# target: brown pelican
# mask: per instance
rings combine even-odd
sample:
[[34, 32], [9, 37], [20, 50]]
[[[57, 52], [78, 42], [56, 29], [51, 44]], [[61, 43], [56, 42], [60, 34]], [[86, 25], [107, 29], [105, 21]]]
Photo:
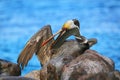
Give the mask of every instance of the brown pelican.
[[[71, 47], [73, 43], [73, 46], [75, 45], [74, 44], [78, 44], [77, 49], [79, 45], [81, 43], [86, 43], [88, 42], [86, 38], [82, 36], [81, 35], [79, 31], [80, 27], [79, 26], [79, 21], [75, 19], [71, 20], [70, 20], [65, 23], [62, 28], [62, 29], [59, 30], [56, 34], [52, 35], [52, 33], [50, 25], [48, 25], [44, 27], [33, 36], [27, 43], [25, 47], [19, 56], [17, 61], [19, 65], [21, 65], [22, 68], [24, 68], [27, 64], [29, 60], [30, 60], [34, 53], [36, 53], [37, 56], [41, 62], [42, 65], [44, 65], [49, 61], [51, 57], [56, 56], [53, 54], [60, 53], [60, 51], [61, 50], [61, 51], [65, 51], [65, 48], [68, 52], [73, 50], [74, 52], [75, 47], [73, 47], [73, 49], [71, 48], [72, 49], [68, 50], [69, 48], [68, 48], [69, 46], [69, 42]], [[68, 38], [69, 36], [73, 35], [74, 35], [76, 39], [76, 40], [70, 41], [66, 42], [68, 41], [65, 41], [67, 37]], [[57, 35], [58, 34], [59, 34], [56, 40], [53, 39], [53, 37]], [[85, 51], [83, 50], [88, 49], [88, 47], [86, 48], [87, 47], [83, 48], [84, 49], [80, 51]], [[96, 40], [91, 41], [94, 43], [96, 43]], [[62, 50], [60, 47], [61, 47], [62, 44], [65, 47], [62, 47]], [[78, 43], [77, 41], [79, 41], [79, 44]], [[59, 47], [61, 49], [59, 50]], [[66, 49], [67, 47], [68, 49]], [[90, 47], [90, 44], [89, 45]]]

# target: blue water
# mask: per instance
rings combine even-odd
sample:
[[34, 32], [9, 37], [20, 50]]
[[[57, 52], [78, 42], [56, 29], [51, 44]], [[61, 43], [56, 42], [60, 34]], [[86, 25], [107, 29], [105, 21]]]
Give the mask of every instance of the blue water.
[[[75, 18], [79, 20], [81, 25], [81, 34], [87, 37], [88, 38], [96, 38], [98, 39], [98, 43], [90, 49], [93, 49], [97, 51], [101, 54], [110, 58], [115, 62], [115, 69], [116, 69], [120, 70], [120, 0], [0, 0], [0, 58], [3, 59], [11, 61], [16, 63], [18, 55], [19, 55], [25, 44], [35, 32], [37, 32], [43, 26], [47, 24], [51, 24], [53, 32], [54, 33], [58, 30], [60, 29], [64, 22], [70, 19], [74, 19]], [[41, 67], [38, 60], [36, 56], [34, 56], [30, 61], [27, 67], [23, 70], [22, 75], [26, 74], [32, 70], [37, 70], [41, 68]]]

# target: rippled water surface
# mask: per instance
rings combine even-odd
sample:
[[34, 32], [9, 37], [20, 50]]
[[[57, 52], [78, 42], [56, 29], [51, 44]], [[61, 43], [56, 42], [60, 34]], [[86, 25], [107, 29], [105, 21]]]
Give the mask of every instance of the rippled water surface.
[[[98, 39], [98, 43], [94, 46], [91, 48], [97, 51], [101, 54], [105, 56], [110, 57], [115, 63], [115, 68], [119, 70], [120, 70], [120, 53], [119, 55], [120, 49], [120, 0], [96, 0], [98, 1], [92, 0], [0, 0], [0, 58], [3, 59], [11, 61], [16, 63], [17, 58], [19, 54], [23, 48], [25, 44], [30, 38], [33, 34], [43, 27], [44, 25], [49, 24], [52, 26], [53, 33], [60, 29], [64, 22], [70, 19], [76, 18], [80, 21], [81, 29], [81, 34], [87, 37], [88, 38], [96, 38]], [[23, 71], [23, 75], [31, 71], [32, 70], [40, 69], [41, 68], [38, 60], [36, 56], [34, 56], [30, 61], [28, 65]]]

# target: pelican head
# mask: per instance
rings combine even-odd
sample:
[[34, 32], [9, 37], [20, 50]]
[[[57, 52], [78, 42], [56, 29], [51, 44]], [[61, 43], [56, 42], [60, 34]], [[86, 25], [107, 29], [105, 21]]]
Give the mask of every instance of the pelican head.
[[70, 30], [71, 29], [75, 29], [75, 28], [79, 29], [79, 21], [75, 19], [71, 19], [73, 20], [70, 20], [64, 23], [63, 27], [61, 28], [63, 29]]
[[[62, 28], [63, 29], [61, 29], [52, 36], [47, 40], [43, 43], [44, 45], [49, 41], [55, 36], [58, 34], [59, 34], [59, 35], [56, 40], [55, 40], [51, 46], [51, 48], [56, 48], [60, 47], [63, 43], [69, 36], [74, 35], [75, 37], [76, 38], [82, 40], [83, 36], [82, 38], [79, 31], [80, 30], [79, 23], [80, 22], [76, 19], [71, 19], [73, 20], [67, 20], [69, 21], [65, 22]], [[42, 44], [42, 46], [43, 46], [43, 45]]]
[[80, 37], [80, 34], [79, 29], [80, 29], [79, 25], [79, 21], [75, 19], [71, 19], [73, 20], [67, 20], [69, 21], [65, 22], [62, 28], [62, 31], [68, 33], [69, 35], [67, 36], [71, 35], [74, 35], [76, 37]]

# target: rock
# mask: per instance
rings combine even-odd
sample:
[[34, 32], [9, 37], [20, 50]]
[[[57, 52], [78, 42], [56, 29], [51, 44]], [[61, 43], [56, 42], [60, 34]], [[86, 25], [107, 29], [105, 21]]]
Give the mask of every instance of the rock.
[[25, 75], [25, 77], [27, 77], [37, 79], [39, 80], [40, 77], [40, 80], [120, 80], [120, 73], [119, 71], [115, 71], [114, 68], [114, 62], [109, 58], [105, 57], [101, 55], [97, 52], [93, 50], [88, 49], [82, 54], [81, 54], [77, 57], [72, 60], [68, 63], [63, 65], [63, 67], [61, 67], [61, 71], [59, 67], [58, 69], [57, 66], [52, 65], [54, 64], [49, 63], [45, 66], [39, 71], [39, 70], [32, 71], [32, 72]]
[[[61, 67], [61, 69], [54, 65], [55, 64], [49, 63], [45, 66], [47, 67], [44, 66], [40, 72], [40, 80], [45, 80], [43, 79], [48, 80], [92, 80], [88, 78], [91, 78], [92, 76], [93, 80], [98, 80], [96, 79], [101, 80], [97, 78], [99, 77], [100, 79], [100, 76], [104, 76], [103, 78], [105, 77], [105, 79], [106, 80], [110, 78], [112, 79], [110, 80], [113, 80], [119, 78], [120, 78], [120, 76], [119, 72], [115, 71], [114, 70], [114, 63], [111, 59], [101, 55], [97, 52], [93, 50], [87, 49], [89, 50], [87, 50], [82, 54], [81, 54], [77, 57], [72, 60], [68, 63], [63, 65], [63, 67]], [[109, 76], [110, 73], [113, 76]], [[105, 76], [104, 75], [106, 75], [106, 78]], [[41, 76], [42, 74], [42, 78]], [[114, 76], [115, 74], [115, 78]], [[57, 61], [56, 62], [57, 64]]]
[[24, 77], [16, 76], [0, 76], [0, 80], [38, 80], [36, 79], [28, 78]]
[[48, 64], [47, 67], [47, 80], [59, 80], [59, 74], [61, 73], [58, 72], [56, 67], [51, 64]]
[[32, 78], [38, 80], [40, 79], [40, 70], [35, 70], [25, 75], [24, 77]]
[[82, 54], [75, 59], [70, 62], [69, 64], [65, 65], [64, 66], [61, 72], [62, 72], [61, 80], [73, 80], [69, 78], [71, 78], [72, 75], [72, 77], [76, 76], [74, 77], [78, 76], [78, 77], [89, 74], [105, 73], [111, 72], [114, 71], [114, 64], [112, 60], [99, 54], [95, 51], [93, 50], [89, 50], [89, 49], [87, 50]]
[[69, 80], [120, 80], [120, 72], [118, 71], [115, 71], [106, 73], [103, 72], [95, 74], [90, 74], [77, 77], [79, 78], [71, 76]]
[[20, 67], [16, 64], [5, 60], [0, 59], [0, 75], [9, 76], [17, 76], [21, 75], [21, 71]]
[[[75, 58], [70, 61], [69, 63], [63, 64], [64, 65], [60, 67], [62, 68], [56, 68], [59, 66], [55, 66], [51, 61], [39, 71], [33, 71], [24, 76], [27, 77], [36, 79], [45, 80], [92, 80], [90, 79], [95, 80], [100, 80], [102, 76], [102, 80], [119, 80], [120, 78], [120, 73], [116, 71], [114, 71], [114, 63], [111, 59], [101, 55], [97, 52], [93, 50], [87, 49], [86, 51], [79, 55]], [[57, 60], [56, 63], [58, 63]], [[55, 64], [55, 61], [54, 62]]]
[[120, 71], [117, 70], [113, 72], [115, 76], [116, 77], [120, 80]]

